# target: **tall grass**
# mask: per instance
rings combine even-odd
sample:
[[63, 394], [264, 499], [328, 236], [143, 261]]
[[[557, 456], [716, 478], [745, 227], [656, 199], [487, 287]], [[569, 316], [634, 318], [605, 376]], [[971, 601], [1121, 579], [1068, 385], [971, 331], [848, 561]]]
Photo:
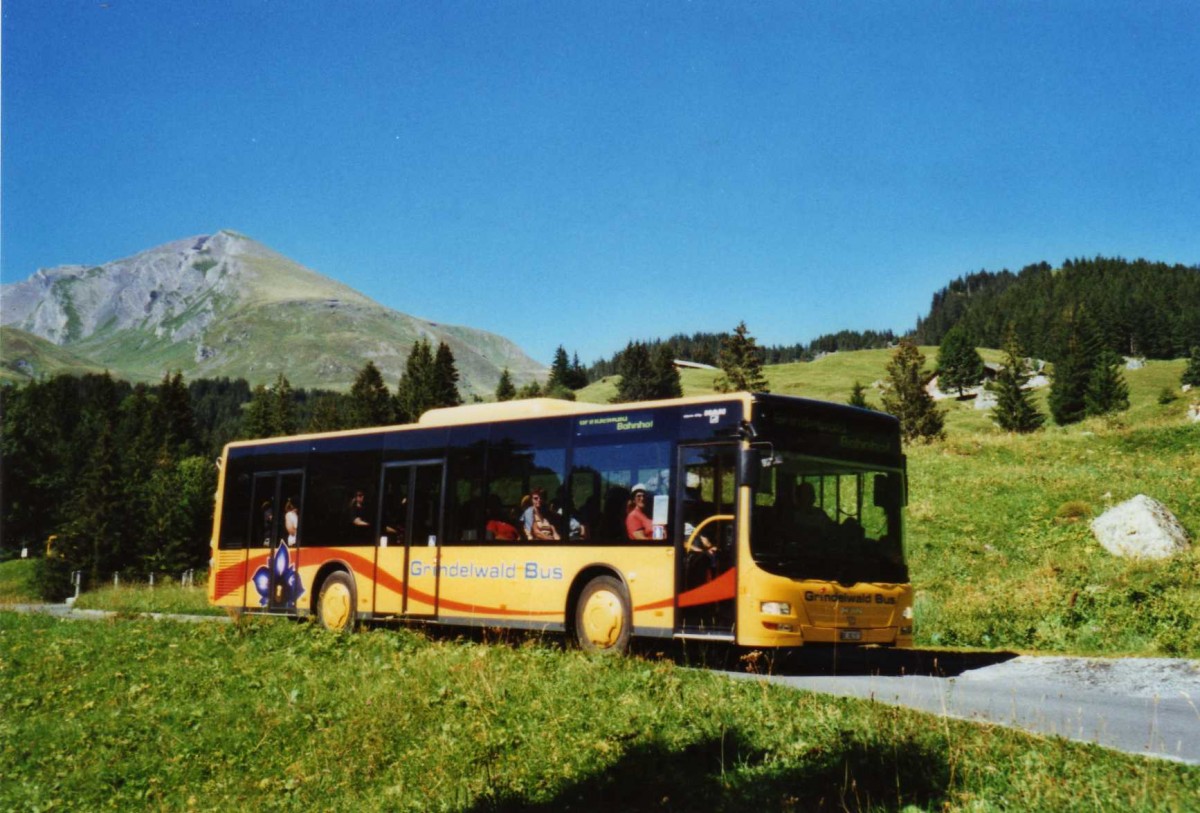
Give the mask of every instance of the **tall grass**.
[[95, 590], [82, 593], [74, 605], [81, 609], [98, 609], [129, 613], [145, 613], [149, 612], [197, 615], [224, 615], [224, 610], [209, 605], [203, 582], [198, 578], [194, 586], [184, 586], [170, 577], [162, 577], [152, 586], [145, 582], [121, 582], [116, 585], [107, 584]]
[[515, 647], [429, 640], [408, 631], [380, 631], [338, 637], [306, 624], [249, 620], [233, 625], [190, 625], [147, 621], [75, 622], [0, 614], [0, 809], [323, 810], [515, 811], [520, 810], [927, 810], [1187, 810], [1200, 795], [1200, 769], [1123, 755], [1093, 747], [933, 717], [864, 701], [836, 699], [679, 668], [671, 661], [595, 658], [537, 643]]
[[36, 591], [33, 586], [32, 581], [35, 565], [35, 559], [14, 559], [0, 563], [0, 606], [15, 604], [31, 603], [39, 601]]

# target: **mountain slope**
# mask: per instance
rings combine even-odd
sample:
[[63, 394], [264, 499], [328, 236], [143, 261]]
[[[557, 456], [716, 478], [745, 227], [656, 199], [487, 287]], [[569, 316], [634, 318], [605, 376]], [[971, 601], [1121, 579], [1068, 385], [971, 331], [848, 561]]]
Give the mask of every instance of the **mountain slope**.
[[376, 363], [391, 387], [398, 380], [414, 340], [445, 341], [456, 355], [463, 394], [492, 392], [505, 365], [519, 383], [545, 375], [545, 369], [504, 337], [466, 327], [441, 325], [388, 309], [345, 285], [303, 267], [263, 245], [235, 232], [226, 231], [180, 240], [101, 266], [70, 265], [40, 271], [24, 282], [2, 287], [0, 321], [66, 348], [84, 360], [132, 380], [156, 380], [167, 370], [181, 369], [188, 377], [242, 376], [254, 383], [269, 383], [282, 371], [294, 386], [345, 389], [368, 359]]
[[80, 375], [104, 372], [103, 368], [76, 354], [35, 335], [11, 327], [0, 327], [0, 356], [4, 360], [0, 365], [0, 383], [11, 382], [17, 383], [61, 373]]

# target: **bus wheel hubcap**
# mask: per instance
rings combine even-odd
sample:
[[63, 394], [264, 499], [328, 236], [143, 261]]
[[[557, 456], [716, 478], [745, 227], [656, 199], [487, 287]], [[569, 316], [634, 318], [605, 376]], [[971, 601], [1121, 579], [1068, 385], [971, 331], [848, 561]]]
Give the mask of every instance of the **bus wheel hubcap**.
[[583, 613], [583, 622], [584, 632], [588, 640], [599, 647], [608, 647], [614, 645], [620, 637], [624, 622], [624, 615], [621, 599], [611, 592], [602, 589], [590, 596], [585, 605]]
[[322, 593], [321, 600], [321, 617], [324, 625], [331, 629], [340, 630], [347, 626], [351, 608], [349, 591], [343, 584], [337, 583], [328, 586]]

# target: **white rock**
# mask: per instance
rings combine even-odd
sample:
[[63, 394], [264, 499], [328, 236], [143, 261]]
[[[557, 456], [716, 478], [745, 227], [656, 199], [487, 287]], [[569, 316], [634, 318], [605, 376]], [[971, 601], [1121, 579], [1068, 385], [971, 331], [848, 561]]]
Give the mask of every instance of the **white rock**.
[[1179, 522], [1163, 504], [1147, 496], [1140, 494], [1106, 511], [1091, 523], [1091, 529], [1098, 542], [1113, 555], [1137, 559], [1163, 559], [1188, 549], [1190, 543], [1186, 532]]
[[997, 403], [997, 396], [992, 392], [984, 390], [980, 392], [974, 403], [974, 409], [979, 410], [993, 409]]

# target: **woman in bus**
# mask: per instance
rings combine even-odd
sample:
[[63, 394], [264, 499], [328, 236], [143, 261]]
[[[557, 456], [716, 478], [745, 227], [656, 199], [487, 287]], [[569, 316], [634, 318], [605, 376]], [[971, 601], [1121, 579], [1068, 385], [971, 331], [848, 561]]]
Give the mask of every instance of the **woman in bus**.
[[560, 539], [560, 535], [552, 520], [546, 501], [546, 493], [544, 489], [538, 488], [530, 494], [531, 504], [525, 511], [523, 515], [524, 528], [527, 538], [534, 541], [556, 541]]
[[285, 506], [285, 528], [287, 536], [287, 545], [293, 548], [296, 544], [299, 518], [298, 511], [291, 498], [287, 498]]
[[645, 512], [647, 496], [646, 487], [640, 483], [633, 488], [627, 507], [625, 520], [627, 537], [632, 540], [648, 540], [653, 538], [653, 524], [650, 518]]

